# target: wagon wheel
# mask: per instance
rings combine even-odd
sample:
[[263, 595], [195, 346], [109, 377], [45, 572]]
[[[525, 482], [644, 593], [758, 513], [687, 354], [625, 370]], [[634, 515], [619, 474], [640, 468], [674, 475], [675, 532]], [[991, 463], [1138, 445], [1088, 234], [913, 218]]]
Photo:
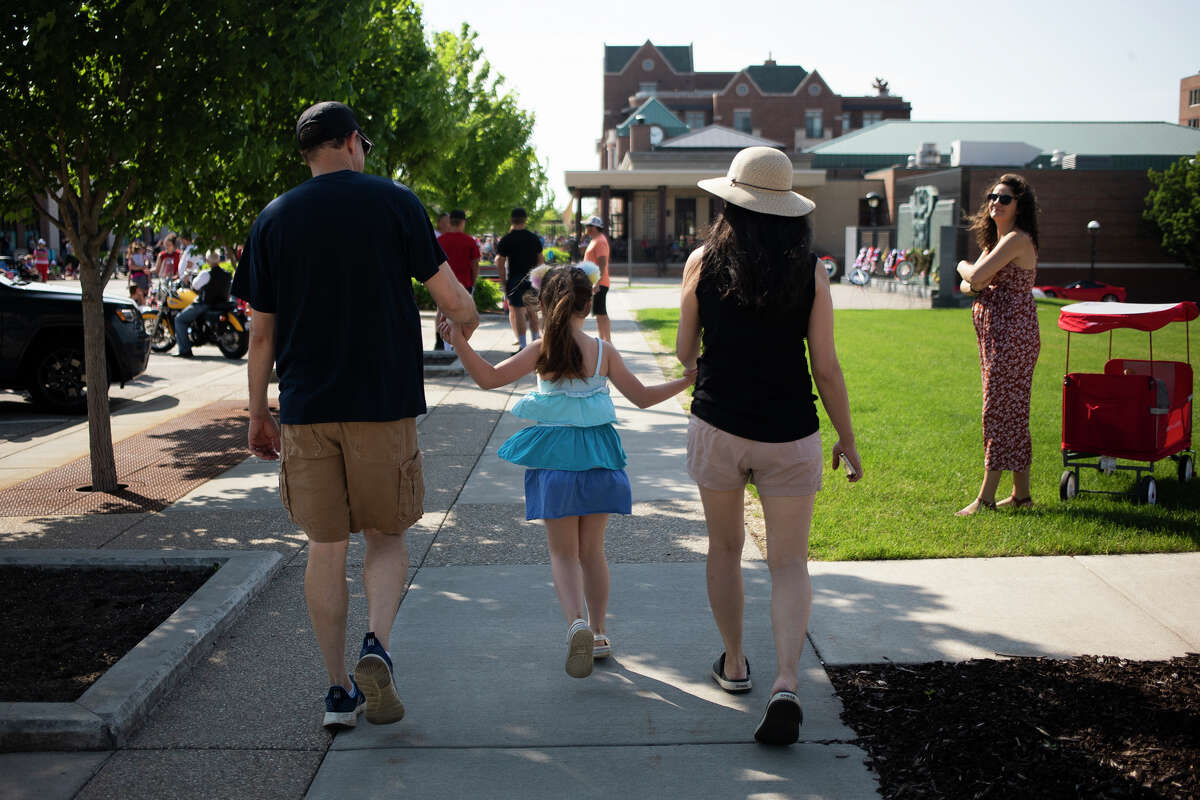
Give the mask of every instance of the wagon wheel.
[[1194, 461], [1191, 455], [1182, 455], [1177, 462], [1177, 474], [1178, 478], [1181, 483], [1186, 483], [1190, 481], [1194, 475]]
[[1117, 302], [1118, 298], [1115, 294], [1108, 293], [1110, 294], [1105, 294], [1102, 298], [1102, 302]]
[[1076, 474], [1073, 470], [1067, 470], [1063, 472], [1060, 481], [1060, 499], [1064, 501], [1068, 501], [1076, 496], [1078, 489], [1078, 480]]
[[1150, 505], [1157, 505], [1157, 487], [1155, 479], [1149, 476], [1145, 476], [1138, 482], [1138, 500], [1141, 504]]

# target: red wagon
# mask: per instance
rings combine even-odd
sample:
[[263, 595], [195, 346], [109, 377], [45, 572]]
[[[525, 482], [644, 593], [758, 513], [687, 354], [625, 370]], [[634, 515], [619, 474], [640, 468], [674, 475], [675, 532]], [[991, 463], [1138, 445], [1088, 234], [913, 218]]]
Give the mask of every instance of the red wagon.
[[[1173, 322], [1187, 323], [1200, 316], [1196, 303], [1186, 302], [1162, 304], [1083, 302], [1062, 307], [1057, 326], [1068, 332], [1067, 365], [1062, 397], [1062, 451], [1065, 470], [1060, 481], [1060, 498], [1067, 501], [1080, 492], [1119, 494], [1080, 489], [1080, 469], [1089, 468], [1108, 474], [1121, 470], [1135, 471], [1138, 501], [1149, 504], [1157, 503], [1157, 486], [1152, 474], [1156, 461], [1169, 457], [1175, 461], [1180, 482], [1192, 479], [1196, 457], [1191, 442], [1193, 390], [1193, 373], [1190, 363], [1190, 330], [1187, 330], [1187, 362], [1154, 360], [1153, 332]], [[1070, 372], [1070, 333], [1100, 333], [1109, 332], [1109, 357], [1102, 374]], [[1112, 358], [1111, 331], [1115, 329], [1145, 330], [1149, 335], [1149, 359]]]

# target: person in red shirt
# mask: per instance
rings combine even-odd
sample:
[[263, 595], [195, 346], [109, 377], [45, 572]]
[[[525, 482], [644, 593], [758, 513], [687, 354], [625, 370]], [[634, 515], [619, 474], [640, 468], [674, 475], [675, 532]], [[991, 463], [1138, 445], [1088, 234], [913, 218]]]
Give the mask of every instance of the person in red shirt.
[[[473, 295], [474, 286], [478, 278], [481, 253], [478, 243], [475, 237], [465, 232], [466, 222], [466, 215], [464, 210], [454, 210], [449, 213], [449, 229], [438, 237], [438, 241], [455, 276], [467, 291]], [[443, 350], [449, 347], [442, 338], [440, 331], [435, 329], [435, 350]]]
[[179, 263], [181, 254], [178, 248], [176, 233], [168, 235], [164, 241], [163, 249], [158, 256], [152, 272], [160, 278], [172, 278], [177, 276], [179, 271]]
[[42, 282], [48, 282], [49, 278], [50, 257], [45, 239], [38, 239], [37, 243], [33, 251], [33, 263], [41, 278]]

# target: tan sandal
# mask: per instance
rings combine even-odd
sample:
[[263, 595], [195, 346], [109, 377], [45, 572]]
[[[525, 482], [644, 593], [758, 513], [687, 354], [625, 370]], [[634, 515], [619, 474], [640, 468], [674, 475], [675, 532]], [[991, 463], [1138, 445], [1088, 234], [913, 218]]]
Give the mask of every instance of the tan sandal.
[[594, 636], [593, 659], [603, 659], [607, 658], [611, 655], [612, 649], [611, 642], [606, 633], [596, 633]]

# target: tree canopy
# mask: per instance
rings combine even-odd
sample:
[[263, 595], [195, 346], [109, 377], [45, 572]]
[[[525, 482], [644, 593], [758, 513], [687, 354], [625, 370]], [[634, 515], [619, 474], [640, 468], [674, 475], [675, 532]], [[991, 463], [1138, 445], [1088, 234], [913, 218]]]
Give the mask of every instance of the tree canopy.
[[1164, 250], [1194, 268], [1200, 270], [1200, 152], [1194, 157], [1184, 157], [1163, 172], [1149, 170], [1149, 177], [1153, 187], [1146, 199], [1145, 218], [1155, 224], [1162, 234], [1162, 243]]

